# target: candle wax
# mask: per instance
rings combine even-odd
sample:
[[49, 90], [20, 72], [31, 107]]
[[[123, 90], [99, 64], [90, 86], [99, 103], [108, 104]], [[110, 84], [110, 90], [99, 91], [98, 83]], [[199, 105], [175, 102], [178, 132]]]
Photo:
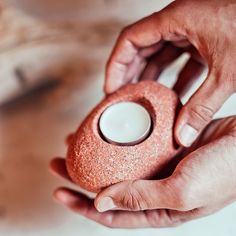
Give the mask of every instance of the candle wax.
[[137, 103], [133, 102], [121, 102], [114, 104], [107, 108], [102, 114], [99, 121], [99, 127], [102, 134], [107, 141], [114, 144], [121, 145], [133, 145], [139, 143], [145, 139], [149, 133], [151, 128], [151, 118], [148, 111], [141, 105]]

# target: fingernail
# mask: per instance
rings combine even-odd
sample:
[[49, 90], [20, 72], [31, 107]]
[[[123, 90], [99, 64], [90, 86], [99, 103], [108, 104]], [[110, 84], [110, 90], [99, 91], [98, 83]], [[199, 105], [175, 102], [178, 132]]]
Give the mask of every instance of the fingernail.
[[113, 201], [112, 198], [108, 197], [105, 197], [103, 198], [98, 202], [97, 209], [99, 212], [103, 212], [116, 208], [116, 206]]
[[179, 136], [179, 137], [181, 144], [185, 146], [186, 147], [188, 147], [192, 145], [192, 144], [196, 139], [198, 135], [198, 131], [189, 125], [187, 124], [186, 124], [180, 129]]

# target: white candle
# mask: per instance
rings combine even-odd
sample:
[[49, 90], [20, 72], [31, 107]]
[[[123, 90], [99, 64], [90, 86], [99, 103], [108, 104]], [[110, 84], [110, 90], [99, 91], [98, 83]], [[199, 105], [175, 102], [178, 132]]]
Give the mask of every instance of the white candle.
[[148, 135], [150, 131], [151, 127], [151, 118], [148, 111], [141, 105], [134, 102], [121, 102], [110, 106], [103, 112], [100, 118], [99, 123], [99, 127], [101, 132], [106, 140], [111, 143], [119, 145], [133, 145], [139, 143], [145, 139]]

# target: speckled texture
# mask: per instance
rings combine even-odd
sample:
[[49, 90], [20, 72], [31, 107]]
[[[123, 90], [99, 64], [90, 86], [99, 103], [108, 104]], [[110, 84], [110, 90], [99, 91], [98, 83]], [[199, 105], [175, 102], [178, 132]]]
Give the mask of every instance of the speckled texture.
[[[177, 152], [176, 145], [173, 139], [173, 126], [177, 108], [179, 104], [179, 100], [176, 94], [171, 90], [153, 81], [145, 81], [135, 84], [129, 84], [119, 90], [106, 98], [90, 113], [70, 140], [66, 161], [67, 169], [69, 174], [73, 181], [88, 191], [98, 192], [103, 188], [115, 183], [125, 180], [144, 179], [150, 178], [155, 175], [166, 163], [170, 161]], [[119, 146], [110, 144], [102, 139], [99, 132], [98, 124], [99, 118], [102, 113], [108, 106], [121, 101], [133, 101], [143, 105], [151, 114], [153, 125], [153, 129], [148, 138], [141, 143], [133, 146]]]

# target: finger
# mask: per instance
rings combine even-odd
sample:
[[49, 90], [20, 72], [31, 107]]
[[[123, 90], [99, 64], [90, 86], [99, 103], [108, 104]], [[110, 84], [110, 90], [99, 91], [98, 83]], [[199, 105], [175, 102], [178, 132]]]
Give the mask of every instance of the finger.
[[163, 46], [163, 42], [160, 42], [158, 43], [142, 49], [140, 49], [139, 54], [134, 58], [133, 63], [130, 64], [127, 68], [127, 73], [125, 77], [124, 83], [131, 81], [137, 82], [139, 80], [140, 76], [143, 72], [143, 71], [146, 66], [147, 62], [145, 58], [147, 58], [149, 57], [157, 51], [159, 51]]
[[164, 41], [159, 41], [159, 42], [153, 45], [146, 47], [140, 49], [139, 52], [139, 56], [144, 57], [142, 58], [147, 58], [151, 56], [156, 53], [156, 52], [161, 50], [164, 44]]
[[[212, 204], [212, 191], [199, 191], [202, 187], [202, 183], [205, 183], [205, 189], [211, 190], [213, 186], [218, 192], [225, 182], [235, 183], [231, 181], [230, 182], [231, 174], [221, 179], [222, 183], [220, 183], [213, 178], [208, 178], [215, 170], [222, 172], [220, 176], [224, 176], [225, 168], [229, 169], [228, 162], [226, 162], [224, 166], [221, 159], [230, 153], [235, 153], [235, 137], [231, 134], [204, 146], [196, 152], [190, 154], [179, 163], [174, 172], [169, 178], [161, 180], [146, 180], [126, 181], [110, 186], [98, 194], [95, 200], [95, 206], [98, 211], [102, 212], [113, 209], [120, 209], [132, 211], [137, 211], [155, 209], [169, 209], [181, 211], [189, 211], [202, 206]], [[214, 158], [214, 165], [210, 169], [205, 167], [209, 166]], [[224, 149], [226, 142], [228, 148]], [[209, 204], [205, 202], [209, 199]], [[223, 195], [222, 200], [226, 198]], [[219, 150], [223, 150], [220, 154]]]
[[49, 165], [49, 169], [51, 172], [53, 174], [57, 176], [62, 177], [62, 178], [70, 181], [71, 183], [72, 181], [69, 175], [68, 174], [66, 167], [65, 160], [66, 159], [60, 158], [55, 158], [52, 160], [51, 161]]
[[182, 54], [182, 50], [170, 44], [166, 44], [160, 52], [159, 52], [151, 58], [146, 67], [140, 79], [141, 80], [156, 80], [164, 69], [171, 63], [176, 59]]
[[94, 201], [81, 194], [67, 188], [60, 188], [55, 191], [53, 195], [56, 200], [77, 213], [81, 214], [85, 217], [104, 225], [109, 227], [126, 228], [130, 228], [151, 227], [144, 213], [143, 212], [135, 213], [129, 212], [111, 211], [103, 213], [98, 212], [94, 206]]
[[165, 210], [168, 211], [168, 215], [171, 220], [170, 220], [172, 225], [178, 225], [192, 220], [197, 219], [201, 217], [206, 216], [210, 214], [205, 208], [198, 208], [187, 211], [183, 211], [169, 210]]
[[141, 73], [143, 69], [144, 68], [146, 63], [144, 59], [140, 57], [135, 57], [134, 61], [133, 62], [129, 67], [127, 70], [127, 72], [125, 82], [128, 82], [133, 80], [137, 78]]
[[152, 210], [135, 212], [127, 211], [110, 211], [101, 213], [96, 210], [93, 200], [89, 199], [84, 195], [73, 190], [66, 188], [60, 188], [55, 191], [53, 195], [56, 201], [64, 205], [69, 208], [73, 211], [80, 214], [85, 217], [96, 222], [112, 228], [133, 228], [156, 227], [166, 227], [175, 226], [192, 219], [198, 218], [201, 214], [200, 210], [196, 209], [186, 212], [182, 212], [171, 210], [162, 209], [160, 210]]
[[[177, 21], [171, 20], [172, 18], [173, 11], [167, 13], [167, 8], [159, 12], [154, 14], [139, 21], [123, 30], [119, 37], [113, 50], [109, 60], [106, 67], [105, 92], [110, 94], [123, 85], [128, 81], [126, 77], [128, 69], [133, 62], [136, 57], [143, 57], [140, 54], [141, 49], [149, 47], [152, 45], [156, 45], [163, 40], [182, 40], [185, 33], [180, 34], [185, 30], [182, 29], [182, 25], [179, 26]], [[159, 49], [157, 46], [157, 51], [153, 50], [151, 54], [156, 53]]]
[[221, 137], [225, 137], [227, 135], [235, 136], [236, 124], [236, 116], [229, 116], [229, 117], [221, 119], [214, 119], [204, 130], [198, 138], [190, 148], [185, 148], [181, 154], [181, 155], [185, 157], [196, 150], [197, 149], [213, 142], [220, 139]]
[[[190, 202], [196, 206], [216, 206], [220, 208], [219, 203], [229, 203], [232, 199], [232, 192], [230, 191], [233, 187], [235, 183], [232, 179], [234, 172], [236, 166], [234, 161], [236, 156], [235, 133], [235, 125], [234, 127], [234, 132], [230, 131], [222, 135], [224, 136], [219, 137], [218, 134], [214, 137], [217, 138], [213, 141], [204, 145], [200, 148], [191, 153], [181, 161], [179, 165], [177, 166], [176, 171], [180, 171], [186, 176], [193, 176], [188, 181], [188, 188], [185, 187], [185, 193], [189, 198], [187, 201], [185, 198], [185, 202]], [[222, 192], [223, 189], [224, 194], [217, 195], [218, 192]], [[213, 174], [217, 172], [217, 175]]]
[[182, 200], [178, 194], [176, 186], [174, 182], [178, 183], [178, 177], [177, 179], [171, 177], [161, 180], [146, 180], [126, 181], [116, 184], [107, 188], [98, 194], [95, 200], [95, 205], [99, 212], [103, 212], [112, 209], [121, 209], [125, 210], [136, 211], [154, 209], [163, 209], [165, 208], [179, 210], [183, 208], [182, 204]]
[[229, 86], [229, 78], [223, 78], [221, 71], [220, 74], [214, 69], [210, 70], [207, 78], [205, 81], [189, 100], [183, 107], [180, 112], [177, 119], [175, 126], [175, 138], [178, 143], [183, 146], [190, 147], [197, 138], [201, 132], [212, 119], [214, 115], [228, 98], [233, 92], [233, 86]]
[[197, 62], [200, 64], [205, 65], [207, 64], [206, 60], [202, 57], [197, 49], [192, 45], [188, 46], [183, 49], [190, 54], [191, 58], [192, 58]]
[[190, 58], [184, 67], [180, 72], [176, 83], [175, 84], [173, 88], [179, 96], [179, 97], [183, 97], [186, 93], [190, 89], [194, 82], [201, 74], [204, 71], [205, 67], [202, 63], [200, 63], [194, 59], [192, 58]]
[[68, 146], [72, 141], [74, 136], [74, 133], [69, 134], [66, 138], [65, 142]]

